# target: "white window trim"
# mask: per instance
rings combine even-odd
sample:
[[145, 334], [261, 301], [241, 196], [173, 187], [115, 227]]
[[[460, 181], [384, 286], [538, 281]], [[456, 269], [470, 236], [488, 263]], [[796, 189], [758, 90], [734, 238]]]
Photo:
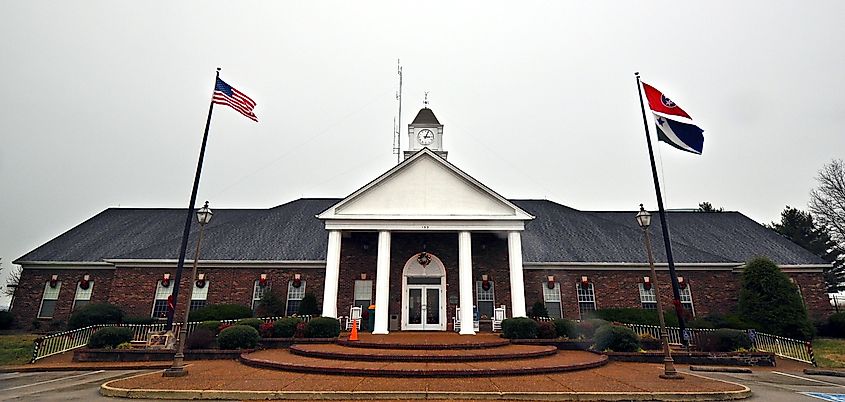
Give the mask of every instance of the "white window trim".
[[594, 285], [593, 283], [589, 283], [586, 291], [587, 295], [590, 295], [592, 300], [582, 300], [582, 296], [581, 292], [583, 287], [580, 283], [576, 284], [576, 297], [578, 302], [578, 306], [579, 318], [583, 320], [582, 314], [581, 303], [592, 303], [593, 307], [593, 311], [597, 311], [596, 295]]
[[373, 281], [368, 279], [364, 280], [358, 279], [354, 281], [353, 294], [353, 304], [359, 300], [366, 300], [363, 298], [358, 298], [358, 284], [362, 282], [369, 282], [369, 295], [367, 299], [369, 303], [367, 307], [373, 303]]
[[[495, 284], [491, 279], [489, 282], [491, 288], [487, 291], [483, 290], [482, 283], [483, 285], [483, 281], [476, 281], [476, 291], [475, 298], [476, 306], [479, 306], [481, 302], [490, 302], [492, 306], [492, 312], [489, 318], [492, 318], [493, 314], [495, 314], [496, 305], [495, 300]], [[490, 294], [490, 299], [482, 299], [479, 297], [483, 294]]]
[[559, 309], [559, 316], [563, 318], [563, 308], [561, 291], [559, 282], [554, 282], [554, 289], [550, 290], [557, 296], [557, 300], [547, 298], [548, 294], [546, 293], [551, 289], [548, 289], [546, 281], [541, 284], [542, 290], [544, 306], [548, 303], [558, 303]]
[[[265, 292], [271, 291], [269, 282], [263, 286], [260, 285], [260, 281], [256, 279], [254, 282], [254, 287], [252, 296], [251, 309], [255, 310], [256, 306], [256, 302], [260, 302]], [[259, 296], [259, 289], [263, 289], [260, 292]]]
[[[158, 290], [159, 286], [162, 286], [162, 281], [158, 280], [156, 283], [156, 287], [154, 292], [154, 296], [152, 306], [149, 315], [151, 318], [158, 319], [163, 319], [162, 317], [158, 317], [154, 315], [156, 303], [159, 300], [167, 300], [167, 296], [163, 299], [158, 299]], [[171, 297], [173, 293], [173, 288], [175, 285], [175, 281], [171, 280], [169, 286], [165, 289], [169, 289], [170, 293], [169, 294]]]
[[641, 309], [646, 304], [653, 304], [655, 310], [657, 305], [656, 293], [654, 287], [654, 285], [648, 290], [645, 289], [644, 283], [638, 283], [639, 297], [640, 295]]
[[[72, 306], [72, 312], [76, 307], [77, 301], [82, 300], [88, 301], [89, 305], [93, 295], [94, 282], [95, 281], [91, 280], [87, 283], [89, 284], [89, 288], [85, 290], [81, 289], [81, 282], [77, 282], [77, 287]], [[84, 299], [79, 297], [80, 290], [87, 293], [87, 298]]]
[[[684, 288], [679, 289], [680, 293], [680, 299], [682, 307], [688, 303], [690, 307], [690, 313], [694, 318], [696, 314], [695, 312], [695, 308], [693, 296], [691, 291], [691, 287], [688, 282]], [[689, 295], [689, 301], [685, 303], [684, 299], [685, 293]]]
[[43, 309], [43, 305], [45, 300], [55, 300], [57, 304], [59, 298], [62, 282], [57, 280], [56, 290], [57, 288], [56, 295], [56, 299], [47, 299], [45, 298], [47, 290], [50, 286], [48, 280], [45, 284], [44, 290], [42, 294], [41, 301], [39, 307], [37, 319], [38, 318], [52, 319], [55, 314], [55, 305], [53, 311], [53, 315], [49, 316], [42, 316], [41, 314]]
[[[305, 280], [301, 280], [301, 284], [299, 288], [293, 288], [293, 281], [288, 281], [288, 289], [285, 310], [286, 316], [289, 309], [289, 305], [291, 300], [297, 300], [301, 302], [305, 296], [306, 282]], [[291, 289], [295, 289], [295, 293], [297, 294], [301, 293], [301, 296], [298, 298], [292, 298], [291, 295], [292, 292]], [[295, 312], [292, 314], [296, 314]]]

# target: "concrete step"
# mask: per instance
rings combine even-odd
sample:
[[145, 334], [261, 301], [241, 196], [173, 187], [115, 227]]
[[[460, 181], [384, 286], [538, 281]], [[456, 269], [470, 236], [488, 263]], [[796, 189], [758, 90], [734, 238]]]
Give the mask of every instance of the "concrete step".
[[432, 362], [459, 362], [528, 359], [554, 355], [558, 352], [556, 346], [540, 345], [508, 345], [492, 348], [455, 349], [424, 350], [409, 348], [396, 349], [352, 347], [334, 344], [302, 344], [290, 346], [289, 350], [293, 354], [301, 356], [328, 359], [364, 361]]

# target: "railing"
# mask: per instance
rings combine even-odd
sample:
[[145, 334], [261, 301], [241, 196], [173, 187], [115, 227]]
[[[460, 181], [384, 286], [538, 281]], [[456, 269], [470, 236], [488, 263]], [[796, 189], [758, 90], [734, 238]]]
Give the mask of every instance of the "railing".
[[[151, 324], [110, 324], [89, 326], [73, 330], [56, 333], [40, 337], [35, 340], [32, 357], [30, 363], [46, 357], [62, 353], [85, 346], [94, 332], [105, 327], [125, 327], [133, 329], [133, 341], [146, 341], [152, 333], [165, 331], [166, 324], [163, 322]], [[187, 334], [190, 335], [200, 322], [188, 322]], [[181, 328], [182, 323], [173, 323], [173, 333], [178, 334]], [[264, 322], [271, 322], [285, 317], [263, 317]], [[242, 319], [234, 319], [232, 320], [220, 320], [221, 324], [225, 323], [234, 324]], [[308, 322], [312, 317], [309, 315], [297, 317]]]

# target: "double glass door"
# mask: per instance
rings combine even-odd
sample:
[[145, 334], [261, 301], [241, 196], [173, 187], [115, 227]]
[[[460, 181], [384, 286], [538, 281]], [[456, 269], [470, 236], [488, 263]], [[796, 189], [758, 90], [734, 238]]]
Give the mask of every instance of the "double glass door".
[[441, 317], [441, 285], [408, 285], [407, 329], [412, 330], [439, 330], [443, 329], [443, 317]]

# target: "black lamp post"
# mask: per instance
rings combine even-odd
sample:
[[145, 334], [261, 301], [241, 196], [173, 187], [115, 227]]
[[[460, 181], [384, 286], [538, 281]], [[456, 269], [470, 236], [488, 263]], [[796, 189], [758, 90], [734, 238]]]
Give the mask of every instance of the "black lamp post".
[[660, 334], [664, 355], [664, 373], [660, 375], [661, 378], [670, 379], [684, 379], [676, 370], [669, 346], [668, 335], [668, 331], [666, 327], [663, 310], [658, 288], [658, 284], [648, 229], [651, 222], [651, 214], [643, 208], [643, 204], [640, 204], [640, 209], [636, 216], [636, 220], [643, 231], [648, 261], [651, 273], [651, 282], [655, 297], [660, 326]]
[[[187, 335], [188, 318], [194, 285], [197, 278], [197, 268], [200, 252], [200, 248], [203, 237], [205, 225], [211, 221], [213, 213], [208, 206], [208, 201], [206, 201], [204, 206], [196, 211], [197, 219], [200, 227], [193, 264], [191, 279], [187, 294], [184, 320], [179, 330], [177, 351], [171, 367], [162, 372], [164, 377], [179, 377], [187, 375], [184, 364], [184, 348]], [[176, 283], [177, 288], [180, 283]]]

